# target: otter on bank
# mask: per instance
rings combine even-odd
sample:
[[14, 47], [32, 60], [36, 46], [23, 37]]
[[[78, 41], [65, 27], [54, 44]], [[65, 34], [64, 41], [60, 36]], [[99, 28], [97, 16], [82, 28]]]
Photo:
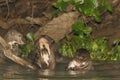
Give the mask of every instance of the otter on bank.
[[89, 51], [85, 49], [79, 49], [78, 51], [77, 49], [75, 56], [72, 61], [70, 61], [68, 65], [66, 70], [70, 70], [74, 71], [85, 70], [85, 71], [92, 70], [105, 70], [116, 69], [120, 69], [120, 64], [119, 63], [109, 64], [111, 63], [101, 64], [97, 64], [97, 65], [92, 63], [94, 62], [91, 60]]
[[36, 42], [35, 47], [36, 45], [36, 53], [35, 51], [37, 58], [35, 60], [35, 64], [37, 64], [40, 69], [54, 69], [55, 67], [55, 57], [54, 52], [52, 48], [52, 43], [49, 37], [47, 36], [41, 36]]
[[[23, 35], [19, 32], [13, 29], [9, 29], [11, 30], [7, 30], [9, 31], [5, 34], [4, 39], [8, 45], [9, 48], [14, 55], [19, 56], [20, 54], [19, 53], [19, 49], [18, 51], [19, 47], [18, 49], [19, 46], [17, 45], [23, 45], [24, 44], [24, 40]], [[0, 63], [4, 62], [5, 63], [7, 59], [5, 55], [2, 53], [5, 53], [4, 50], [3, 46], [0, 44], [0, 59], [3, 61]]]
[[18, 51], [18, 45], [23, 45], [24, 43], [24, 39], [23, 35], [19, 32], [13, 29], [12, 29], [8, 31], [4, 38], [8, 44], [11, 50], [15, 55], [19, 56], [20, 55]]

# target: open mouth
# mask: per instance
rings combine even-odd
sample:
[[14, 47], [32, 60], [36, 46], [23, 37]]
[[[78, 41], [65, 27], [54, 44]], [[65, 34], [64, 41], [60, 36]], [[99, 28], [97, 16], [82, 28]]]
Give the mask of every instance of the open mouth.
[[70, 62], [67, 68], [67, 70], [86, 70], [90, 68], [91, 68], [91, 61], [79, 61], [79, 62], [75, 60], [74, 60]]
[[74, 60], [70, 62], [67, 68], [67, 70], [75, 70], [81, 65], [76, 61]]

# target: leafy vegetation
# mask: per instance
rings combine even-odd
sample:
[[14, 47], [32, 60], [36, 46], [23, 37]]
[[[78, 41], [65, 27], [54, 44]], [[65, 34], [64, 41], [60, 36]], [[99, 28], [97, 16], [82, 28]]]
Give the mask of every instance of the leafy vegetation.
[[63, 43], [59, 50], [59, 52], [63, 54], [63, 56], [66, 56], [73, 57], [75, 52], [76, 52], [77, 49], [82, 48], [88, 48], [89, 45], [91, 40], [89, 34], [90, 36], [91, 31], [92, 33], [92, 28], [88, 26], [86, 26], [82, 23], [83, 22], [79, 20], [75, 25], [74, 23], [72, 27], [74, 34], [75, 35], [71, 38], [68, 36], [66, 37], [67, 39], [66, 43]]
[[59, 52], [64, 56], [73, 57], [77, 49], [82, 48], [86, 49], [90, 51], [90, 54], [92, 59], [101, 60], [120, 60], [120, 44], [119, 46], [120, 41], [119, 40], [115, 40], [114, 43], [114, 47], [113, 45], [112, 49], [108, 48], [107, 42], [106, 38], [96, 39], [95, 40], [90, 37], [90, 33], [92, 32], [92, 28], [88, 26], [85, 26], [82, 21], [79, 20], [77, 23], [73, 24], [72, 28], [73, 30], [74, 36], [72, 37], [66, 36], [66, 40], [67, 39], [65, 43], [62, 43], [59, 49]]
[[[90, 26], [86, 25], [81, 20], [77, 20], [79, 21], [72, 25], [73, 35], [72, 37], [67, 35], [66, 36], [66, 42], [61, 43], [59, 49], [59, 53], [60, 53], [64, 56], [73, 57], [77, 49], [82, 48], [86, 49], [90, 51], [90, 54], [92, 59], [103, 60], [120, 60], [120, 44], [119, 46], [120, 40], [116, 40], [113, 42], [114, 46], [111, 49], [108, 47], [106, 38], [94, 39], [91, 38], [90, 35], [92, 31], [92, 28]], [[106, 9], [112, 12], [112, 8], [108, 3], [107, 5], [107, 0], [75, 0], [59, 0], [52, 5], [58, 9], [54, 12], [57, 13], [59, 13], [61, 11], [66, 11], [69, 4], [72, 4], [73, 6], [73, 10], [78, 11], [80, 12], [80, 16], [94, 17], [95, 21], [99, 22], [101, 21], [100, 14], [102, 12]], [[23, 56], [27, 56], [31, 53], [30, 52], [34, 50], [34, 35], [31, 33], [29, 33], [26, 35], [27, 39], [27, 44], [20, 46], [20, 52], [22, 55]]]
[[101, 20], [100, 15], [100, 13], [106, 9], [112, 12], [113, 9], [112, 8], [108, 3], [107, 5], [107, 0], [98, 0], [100, 1], [96, 0], [57, 0], [57, 2], [53, 4], [57, 9], [56, 12], [57, 13], [60, 11], [66, 11], [68, 5], [71, 4], [73, 5], [73, 10], [76, 10], [80, 12], [80, 15], [90, 16], [94, 17], [94, 19], [98, 22], [102, 21]]
[[[88, 26], [84, 25], [84, 21], [83, 23], [80, 19], [78, 22], [72, 25], [73, 35], [72, 37], [71, 37], [67, 35], [66, 38], [66, 42], [61, 43], [59, 50], [60, 53], [64, 56], [73, 57], [77, 49], [82, 48], [84, 48], [90, 51], [91, 58], [93, 59], [102, 60], [120, 60], [120, 44], [119, 46], [120, 40], [118, 40], [114, 41], [114, 45], [111, 49], [109, 48], [108, 47], [106, 38], [94, 39], [91, 38], [90, 35], [92, 31], [92, 28]], [[71, 4], [72, 4], [73, 8], [73, 10], [78, 11], [80, 12], [80, 16], [93, 17], [94, 17], [95, 21], [100, 22], [101, 20], [100, 16], [101, 12], [102, 12], [107, 9], [108, 11], [112, 12], [113, 10], [111, 6], [107, 3], [107, 0], [98, 0], [100, 1], [96, 0], [58, 0], [57, 2], [53, 4], [57, 9], [56, 12], [62, 11], [66, 11], [68, 5]]]
[[26, 44], [22, 45], [19, 46], [19, 53], [23, 56], [21, 57], [26, 57], [35, 49], [34, 46], [34, 34], [30, 32], [30, 34], [29, 32], [26, 36], [26, 40], [27, 40]]

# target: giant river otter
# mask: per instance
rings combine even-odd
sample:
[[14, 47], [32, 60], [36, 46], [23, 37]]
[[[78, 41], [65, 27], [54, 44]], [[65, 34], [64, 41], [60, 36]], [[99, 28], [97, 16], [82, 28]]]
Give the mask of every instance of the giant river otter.
[[86, 49], [79, 49], [78, 51], [77, 49], [75, 56], [72, 61], [70, 61], [67, 67], [67, 70], [88, 70], [93, 69], [92, 63], [89, 53]]
[[18, 56], [20, 55], [18, 51], [18, 45], [23, 45], [24, 43], [24, 39], [23, 35], [19, 32], [13, 29], [12, 29], [10, 30], [9, 30], [5, 36], [5, 39], [9, 46], [12, 52], [13, 53]]
[[36, 51], [37, 57], [35, 61], [35, 62], [39, 67], [41, 69], [54, 69], [55, 67], [55, 57], [54, 52], [52, 48], [51, 42], [49, 37], [45, 36], [41, 36], [43, 37], [40, 37], [37, 41], [35, 45], [36, 47]]
[[[5, 34], [4, 38], [6, 42], [7, 43], [9, 48], [14, 55], [19, 56], [20, 55], [19, 52], [18, 45], [23, 45], [24, 43], [24, 39], [23, 35], [19, 32], [13, 29], [12, 29], [8, 30], [9, 31]], [[2, 62], [0, 63], [5, 62], [6, 62], [7, 59], [4, 53], [3, 55], [4, 52], [4, 49], [2, 45], [0, 43], [0, 58]], [[17, 59], [16, 58], [16, 60], [17, 60]]]
[[93, 64], [94, 60], [93, 62], [90, 57], [89, 51], [88, 51], [85, 49], [80, 49], [76, 51], [76, 54], [72, 61], [70, 61], [68, 65], [66, 70], [73, 71], [77, 71], [82, 70], [80, 71], [86, 70], [84, 71], [93, 70], [105, 70], [116, 69], [120, 69], [120, 64], [118, 63], [114, 63], [110, 64], [112, 63], [98, 64]]

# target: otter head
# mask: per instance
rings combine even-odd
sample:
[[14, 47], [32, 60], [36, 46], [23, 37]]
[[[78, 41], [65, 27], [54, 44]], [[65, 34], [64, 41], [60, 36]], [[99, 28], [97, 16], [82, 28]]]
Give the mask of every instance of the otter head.
[[24, 44], [24, 40], [22, 39], [24, 39], [22, 34], [21, 33], [17, 31], [12, 29], [13, 30], [9, 30], [6, 35], [5, 38], [11, 49], [13, 49], [14, 46], [23, 45]]
[[70, 61], [67, 67], [67, 70], [88, 70], [92, 69], [92, 62], [90, 58], [90, 55], [88, 51], [84, 49], [79, 49], [79, 51], [78, 49], [75, 55], [75, 56], [72, 61]]

